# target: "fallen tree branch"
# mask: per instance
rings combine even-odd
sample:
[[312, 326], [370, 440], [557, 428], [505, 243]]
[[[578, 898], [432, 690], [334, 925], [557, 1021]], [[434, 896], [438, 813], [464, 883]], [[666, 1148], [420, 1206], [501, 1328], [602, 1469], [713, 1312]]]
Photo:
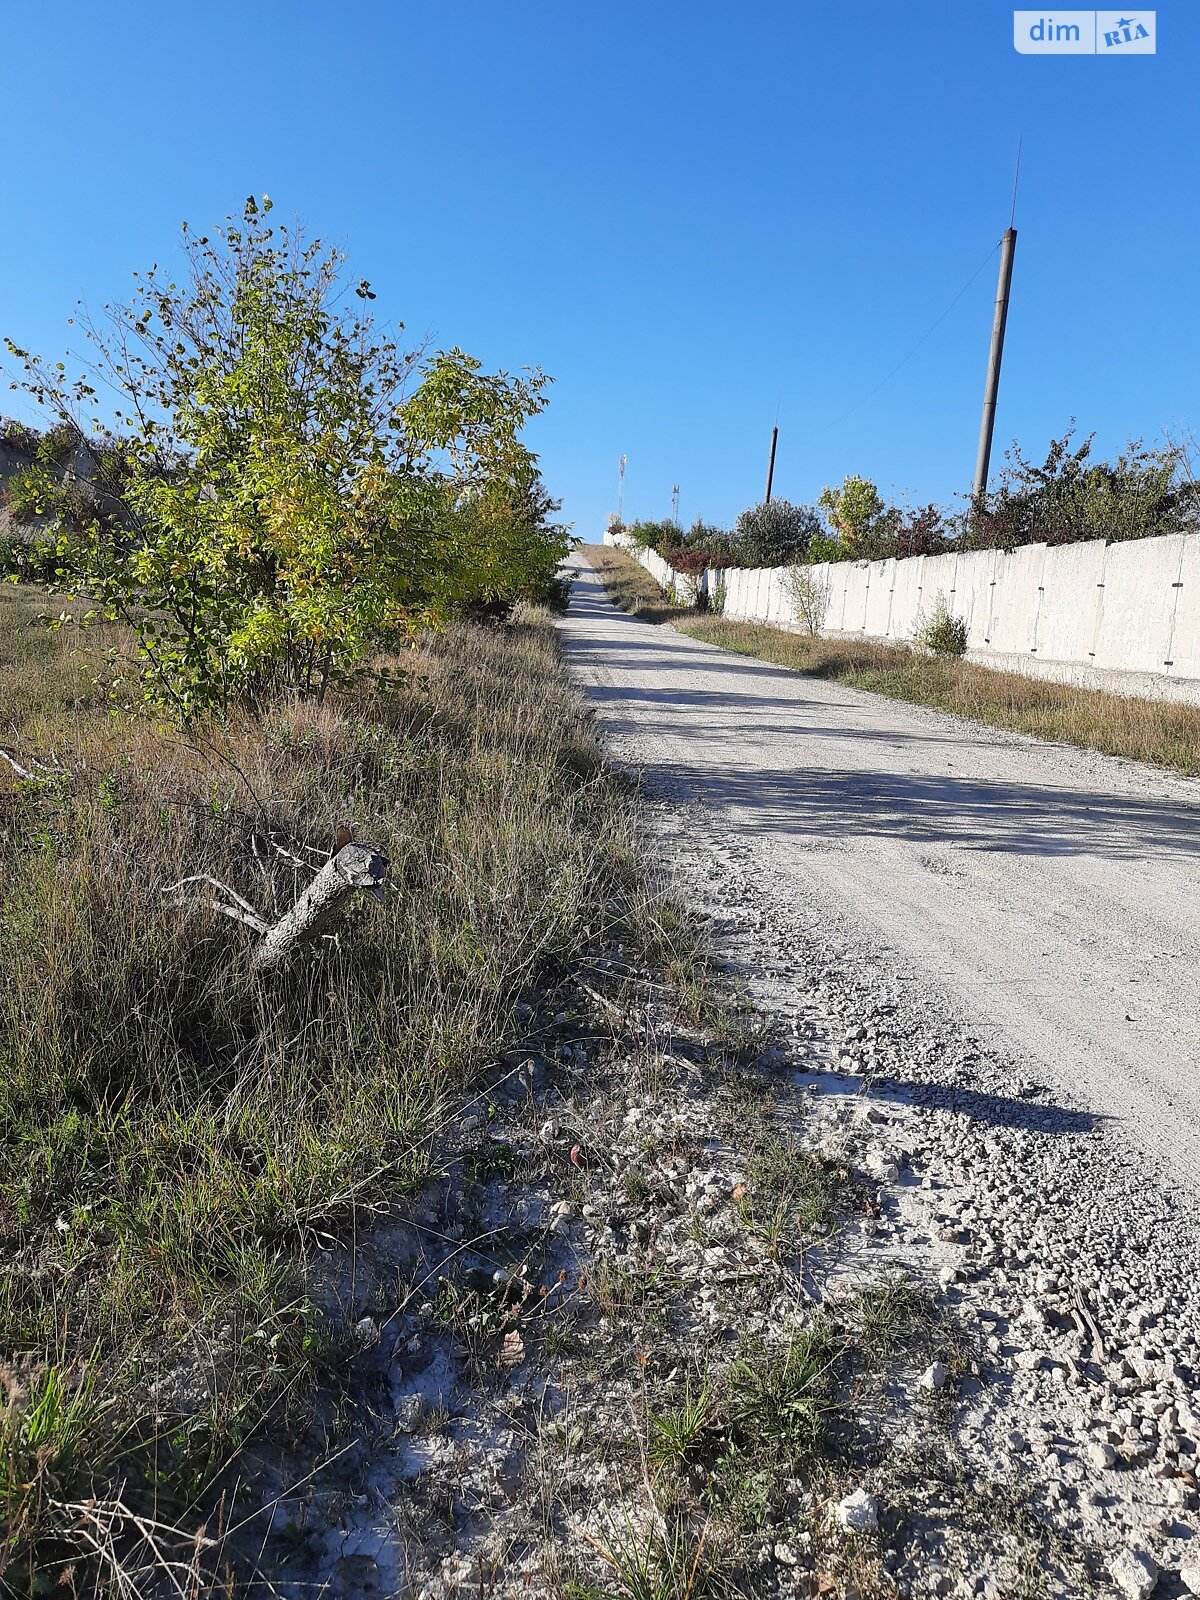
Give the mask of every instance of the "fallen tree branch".
[[269, 932], [271, 925], [260, 916], [251, 904], [235, 891], [207, 874], [196, 874], [183, 879], [163, 889], [163, 895], [177, 894], [179, 890], [196, 883], [205, 883], [229, 897], [233, 904], [226, 903], [214, 897], [199, 897], [201, 901], [220, 913], [253, 929], [263, 935]]
[[206, 884], [218, 894], [199, 897], [200, 903], [252, 929], [263, 937], [250, 962], [254, 972], [270, 972], [283, 965], [296, 948], [322, 935], [328, 922], [344, 898], [356, 890], [365, 890], [382, 902], [389, 861], [370, 846], [347, 843], [327, 860], [288, 912], [273, 923], [268, 923], [243, 896], [208, 874], [194, 874], [164, 888], [163, 895], [176, 895], [193, 885]]
[[24, 766], [7, 750], [0, 748], [0, 759], [4, 760], [21, 779], [30, 782], [43, 782], [50, 778], [67, 777], [73, 776], [68, 770], [56, 764], [51, 765], [32, 757], [27, 758], [38, 771], [30, 770]]
[[355, 890], [365, 890], [381, 901], [388, 868], [387, 858], [368, 846], [348, 842], [326, 862], [291, 909], [267, 930], [252, 959], [252, 969], [260, 973], [275, 970], [285, 962], [298, 945], [309, 942], [321, 933], [328, 920], [344, 898]]

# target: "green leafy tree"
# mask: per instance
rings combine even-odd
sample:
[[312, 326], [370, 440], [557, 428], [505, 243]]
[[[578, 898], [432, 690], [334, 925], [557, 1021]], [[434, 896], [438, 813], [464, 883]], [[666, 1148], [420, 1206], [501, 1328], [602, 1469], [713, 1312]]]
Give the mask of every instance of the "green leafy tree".
[[1200, 524], [1200, 486], [1190, 479], [1187, 452], [1177, 445], [1149, 451], [1140, 440], [1129, 442], [1114, 461], [1098, 462], [1090, 459], [1094, 435], [1073, 446], [1074, 428], [1051, 442], [1042, 464], [1025, 458], [1015, 441], [1006, 454], [1006, 469], [997, 490], [972, 507], [964, 533], [965, 546], [1011, 548], [1031, 542], [1056, 544], [1095, 539], [1117, 541], [1192, 531]]
[[776, 498], [743, 511], [736, 520], [733, 532], [735, 554], [738, 563], [748, 568], [781, 566], [804, 559], [810, 543], [821, 531], [820, 519], [812, 508]]
[[873, 481], [858, 475], [848, 475], [839, 487], [825, 487], [818, 499], [818, 507], [824, 511], [839, 536], [845, 557], [854, 558], [871, 541], [885, 512], [884, 503]]
[[93, 414], [100, 390], [118, 390], [119, 472], [109, 471], [119, 515], [83, 517], [65, 499], [69, 484], [49, 469], [40, 476], [42, 508], [56, 515], [59, 581], [136, 631], [148, 691], [184, 719], [244, 700], [255, 706], [281, 687], [319, 695], [354, 669], [383, 641], [396, 642], [473, 606], [507, 604], [548, 584], [567, 545], [520, 430], [544, 405], [547, 380], [540, 372], [490, 374], [460, 349], [406, 352], [376, 330], [365, 304], [376, 297], [367, 281], [345, 284], [341, 253], [270, 221], [271, 202], [251, 200], [210, 237], [183, 230], [187, 270], [179, 283], [156, 268], [138, 279], [134, 304], [108, 310], [106, 322], [83, 321], [94, 359], [85, 374], [73, 380], [8, 342], [26, 368], [25, 387], [97, 453], [107, 419]]

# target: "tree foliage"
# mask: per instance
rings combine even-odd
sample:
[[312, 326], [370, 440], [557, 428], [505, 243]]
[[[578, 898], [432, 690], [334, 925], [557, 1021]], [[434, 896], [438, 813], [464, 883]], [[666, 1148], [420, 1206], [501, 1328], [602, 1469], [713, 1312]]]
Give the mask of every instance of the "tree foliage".
[[875, 485], [870, 479], [857, 475], [848, 475], [839, 487], [825, 487], [818, 499], [818, 507], [824, 511], [839, 537], [844, 558], [856, 558], [878, 529], [885, 510], [884, 503]]
[[1192, 531], [1200, 524], [1200, 486], [1187, 477], [1186, 453], [1177, 445], [1149, 451], [1139, 439], [1126, 445], [1114, 462], [1098, 462], [1090, 459], [1094, 435], [1073, 446], [1074, 428], [1051, 442], [1041, 465], [1026, 459], [1015, 442], [1006, 454], [1007, 466], [998, 489], [971, 510], [964, 531], [964, 547], [1009, 549], [1032, 542], [1057, 544], [1100, 538], [1111, 542]]
[[795, 562], [804, 558], [811, 541], [822, 532], [820, 519], [812, 508], [794, 504], [784, 499], [774, 499], [741, 512], [735, 523], [734, 538], [738, 564], [747, 567], [777, 567]]
[[279, 687], [321, 694], [382, 643], [406, 640], [457, 611], [501, 606], [547, 588], [567, 544], [520, 430], [545, 404], [545, 375], [490, 373], [460, 349], [406, 351], [376, 329], [365, 304], [376, 297], [366, 280], [347, 285], [340, 252], [270, 220], [271, 202], [251, 200], [210, 237], [183, 230], [186, 270], [179, 283], [157, 268], [138, 278], [134, 302], [83, 324], [93, 355], [87, 373], [75, 379], [8, 343], [26, 367], [25, 388], [60, 418], [95, 457], [112, 446], [96, 410], [102, 391], [118, 390], [119, 472], [108, 471], [115, 513], [87, 516], [66, 501], [71, 475], [41, 472], [39, 508], [56, 516], [60, 581], [136, 629], [148, 689], [183, 717], [226, 707], [235, 696], [257, 704]]

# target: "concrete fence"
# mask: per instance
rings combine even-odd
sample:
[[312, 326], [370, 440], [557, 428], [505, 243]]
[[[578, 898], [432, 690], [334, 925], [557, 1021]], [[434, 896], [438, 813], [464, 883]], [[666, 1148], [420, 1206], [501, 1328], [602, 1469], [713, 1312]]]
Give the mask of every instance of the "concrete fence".
[[[1140, 694], [1200, 703], [1200, 535], [1178, 535], [1109, 544], [1099, 541], [1059, 546], [1027, 545], [1012, 551], [975, 551], [895, 560], [822, 563], [807, 569], [826, 597], [823, 635], [908, 642], [939, 599], [968, 626], [968, 658], [982, 664], [1125, 694]], [[636, 550], [623, 537], [604, 536], [628, 549], [661, 585], [688, 599], [698, 590], [713, 600], [724, 585], [724, 615], [735, 620], [758, 621], [793, 629], [799, 626], [786, 579], [790, 569], [710, 569], [698, 579], [676, 573], [657, 552]]]

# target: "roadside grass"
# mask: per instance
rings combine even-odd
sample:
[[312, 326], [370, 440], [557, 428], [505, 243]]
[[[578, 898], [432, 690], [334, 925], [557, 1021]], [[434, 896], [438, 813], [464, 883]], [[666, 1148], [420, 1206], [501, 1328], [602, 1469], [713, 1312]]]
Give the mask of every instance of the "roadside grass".
[[840, 1204], [844, 1206], [851, 1183], [847, 1171], [832, 1161], [807, 1150], [792, 1136], [756, 1131], [747, 1162], [745, 1192], [737, 1204], [743, 1222], [762, 1237], [774, 1255], [782, 1251], [794, 1251], [800, 1243], [827, 1232], [832, 1226]]
[[651, 621], [670, 621], [680, 632], [738, 653], [851, 687], [939, 710], [983, 724], [1167, 768], [1189, 776], [1200, 775], [1200, 706], [1112, 694], [999, 671], [954, 658], [932, 656], [906, 647], [860, 640], [814, 638], [763, 624], [742, 622], [671, 605], [648, 573], [623, 550], [589, 545], [586, 550], [615, 604]]
[[[191, 1592], [220, 1524], [214, 1509], [249, 1441], [301, 1435], [318, 1391], [354, 1352], [353, 1331], [309, 1290], [313, 1260], [401, 1204], [430, 1172], [434, 1136], [473, 1075], [521, 1035], [519, 1000], [613, 925], [632, 941], [642, 914], [626, 795], [605, 771], [540, 614], [501, 628], [460, 627], [391, 664], [404, 675], [394, 689], [350, 691], [323, 704], [279, 702], [264, 716], [179, 734], [159, 725], [104, 682], [117, 629], [44, 628], [45, 596], [16, 589], [0, 593], [0, 745], [37, 777], [26, 781], [0, 761], [0, 1569], [0, 1585], [25, 1594], [55, 1583], [135, 1588], [150, 1568]], [[163, 889], [201, 873], [240, 893], [270, 921], [293, 902], [316, 862], [344, 825], [391, 858], [387, 903], [354, 904], [332, 939], [270, 980], [248, 975], [249, 932], [211, 909], [204, 884], [183, 906]]]

